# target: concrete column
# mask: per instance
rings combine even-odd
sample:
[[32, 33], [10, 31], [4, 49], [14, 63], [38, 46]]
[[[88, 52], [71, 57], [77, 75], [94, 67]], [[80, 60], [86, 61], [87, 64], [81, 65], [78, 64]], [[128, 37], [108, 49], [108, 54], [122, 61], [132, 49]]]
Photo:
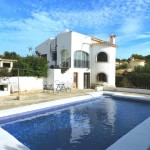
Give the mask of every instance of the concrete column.
[[10, 62], [10, 68], [13, 68], [13, 62]]
[[1, 60], [0, 63], [0, 67], [3, 67], [3, 64]]

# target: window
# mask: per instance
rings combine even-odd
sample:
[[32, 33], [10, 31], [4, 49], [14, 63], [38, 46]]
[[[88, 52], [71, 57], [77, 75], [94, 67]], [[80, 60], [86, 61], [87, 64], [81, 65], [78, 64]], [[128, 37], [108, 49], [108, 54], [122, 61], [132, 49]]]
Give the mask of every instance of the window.
[[47, 59], [47, 54], [42, 54], [41, 57], [45, 59], [46, 61]]
[[10, 63], [3, 63], [3, 67], [6, 68], [10, 68]]
[[103, 52], [100, 52], [97, 56], [97, 62], [107, 62], [108, 61], [107, 54]]
[[69, 63], [68, 65], [68, 50], [64, 49], [61, 51], [61, 61], [62, 65], [61, 63], [62, 67], [68, 67]]
[[99, 73], [97, 76], [97, 81], [100, 82], [107, 82], [107, 77], [105, 73]]
[[74, 67], [77, 68], [89, 68], [89, 54], [85, 52], [81, 51], [76, 51], [74, 54]]

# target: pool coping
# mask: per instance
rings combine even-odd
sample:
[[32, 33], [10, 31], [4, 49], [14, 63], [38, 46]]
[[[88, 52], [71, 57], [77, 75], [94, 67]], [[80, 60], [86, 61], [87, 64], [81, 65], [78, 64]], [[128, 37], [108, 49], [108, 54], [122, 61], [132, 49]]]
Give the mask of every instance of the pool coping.
[[24, 150], [29, 150], [29, 148], [28, 148], [20, 142], [14, 137], [6, 131], [4, 129], [0, 128], [0, 134], [1, 132], [0, 137], [0, 149], [3, 150], [21, 150], [19, 149]]
[[[134, 150], [148, 150], [149, 146], [150, 148], [150, 143], [149, 138], [150, 140], [150, 133], [149, 135], [150, 129], [150, 117], [149, 117], [131, 130], [119, 139], [114, 143], [107, 148], [106, 150], [129, 150], [127, 149]], [[122, 100], [126, 100], [142, 102], [146, 102], [150, 103], [150, 97], [141, 96], [129, 95], [118, 93], [109, 93], [109, 92], [105, 95], [110, 95], [115, 98], [119, 99], [122, 98]]]
[[[117, 98], [123, 97], [127, 100], [132, 100], [130, 99], [137, 101], [141, 101], [141, 97], [142, 98], [142, 102], [150, 102], [150, 97], [141, 96], [133, 95], [128, 95], [120, 93], [109, 92], [105, 92], [101, 91], [103, 92], [94, 92], [88, 93], [84, 96], [80, 96], [76, 97], [62, 99], [53, 101], [36, 104], [32, 104], [32, 105], [15, 108], [0, 111], [0, 119], [2, 118], [9, 119], [10, 116], [13, 116], [17, 114], [28, 113], [29, 111], [29, 113], [36, 110], [39, 110], [51, 107], [55, 108], [56, 107], [60, 106], [60, 107], [65, 105], [82, 102], [89, 100], [92, 100], [93, 98], [97, 98], [103, 95], [106, 95], [111, 96]], [[136, 150], [136, 144], [133, 142], [137, 142], [135, 141], [132, 142], [134, 143], [130, 143], [130, 141], [134, 136], [137, 137], [136, 133], [139, 133], [137, 131], [138, 131], [145, 129], [150, 131], [150, 125], [147, 128], [144, 128], [145, 125], [143, 121], [140, 125], [140, 127], [140, 128], [137, 129], [135, 128], [139, 126], [139, 125], [134, 128], [133, 130], [135, 129], [137, 130], [136, 132], [133, 132], [132, 130], [127, 133], [128, 134], [129, 134], [127, 138], [124, 140], [124, 135], [121, 139], [123, 138], [123, 140], [121, 140], [121, 143], [124, 143], [119, 145], [120, 147], [118, 148], [123, 150], [124, 147], [128, 145], [126, 143], [127, 139], [128, 139], [130, 145], [134, 145]], [[5, 136], [5, 142], [1, 143], [1, 140], [0, 143], [0, 149], [6, 150], [4, 147], [12, 146], [8, 141], [12, 141], [9, 139], [13, 138], [11, 137], [15, 138], [7, 132], [4, 130], [6, 132], [7, 136]], [[120, 139], [116, 142], [114, 143], [112, 147], [111, 146], [107, 149], [110, 150], [116, 150], [112, 148], [114, 147], [114, 145], [118, 145], [118, 142], [120, 143]], [[16, 138], [16, 142], [12, 142], [14, 143], [14, 148], [18, 147], [17, 146], [19, 141]], [[150, 142], [143, 145], [144, 149], [147, 145], [148, 147], [150, 146]], [[144, 139], [144, 134], [141, 138], [141, 135], [138, 136], [140, 136], [139, 140], [140, 139]], [[149, 122], [149, 125], [150, 123], [150, 118], [148, 118]], [[3, 138], [0, 134], [0, 139]], [[23, 150], [26, 150], [26, 146], [24, 148]], [[0, 130], [3, 130], [1, 127]], [[149, 137], [150, 140], [150, 134], [148, 137]], [[130, 133], [131, 131], [131, 135]], [[13, 139], [12, 140], [13, 141], [14, 141]], [[141, 127], [142, 126], [142, 129]], [[2, 147], [3, 145], [3, 148]]]
[[150, 133], [149, 135], [150, 129], [150, 116], [149, 118], [145, 120], [130, 131], [124, 135], [124, 136], [119, 139], [113, 144], [106, 149], [107, 150], [148, 150], [149, 146], [150, 148], [150, 143], [149, 138], [150, 140]]

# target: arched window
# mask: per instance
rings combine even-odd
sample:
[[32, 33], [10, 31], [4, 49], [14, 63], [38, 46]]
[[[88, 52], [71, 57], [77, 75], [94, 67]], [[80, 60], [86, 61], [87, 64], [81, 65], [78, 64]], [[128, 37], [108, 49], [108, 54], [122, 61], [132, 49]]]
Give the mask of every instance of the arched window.
[[62, 67], [68, 67], [68, 60], [67, 62], [68, 56], [68, 50], [67, 49], [63, 49], [61, 52], [61, 59]]
[[97, 76], [97, 81], [100, 82], [107, 82], [107, 77], [105, 73], [99, 73]]
[[74, 67], [77, 68], [89, 68], [89, 54], [85, 52], [81, 51], [75, 51], [74, 56]]
[[104, 52], [100, 52], [99, 54], [98, 52], [97, 58], [97, 62], [107, 62], [108, 60], [107, 54]]

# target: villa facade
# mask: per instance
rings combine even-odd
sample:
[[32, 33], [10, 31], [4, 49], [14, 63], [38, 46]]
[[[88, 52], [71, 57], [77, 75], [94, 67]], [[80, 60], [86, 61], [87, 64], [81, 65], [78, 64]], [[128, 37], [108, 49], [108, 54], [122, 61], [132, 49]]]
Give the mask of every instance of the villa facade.
[[58, 34], [54, 39], [49, 39], [44, 42], [35, 48], [37, 52], [49, 62], [49, 67], [47, 80], [43, 83], [48, 85], [53, 84], [54, 88], [57, 88], [57, 84], [62, 82], [66, 85], [71, 84], [74, 88], [83, 89], [91, 88], [92, 85], [97, 84], [101, 84], [106, 87], [110, 87], [115, 88], [115, 72], [116, 54], [116, 50], [117, 46], [115, 43], [115, 35], [110, 35], [109, 41], [100, 40], [100, 39], [72, 31], [66, 31], [63, 33]]

